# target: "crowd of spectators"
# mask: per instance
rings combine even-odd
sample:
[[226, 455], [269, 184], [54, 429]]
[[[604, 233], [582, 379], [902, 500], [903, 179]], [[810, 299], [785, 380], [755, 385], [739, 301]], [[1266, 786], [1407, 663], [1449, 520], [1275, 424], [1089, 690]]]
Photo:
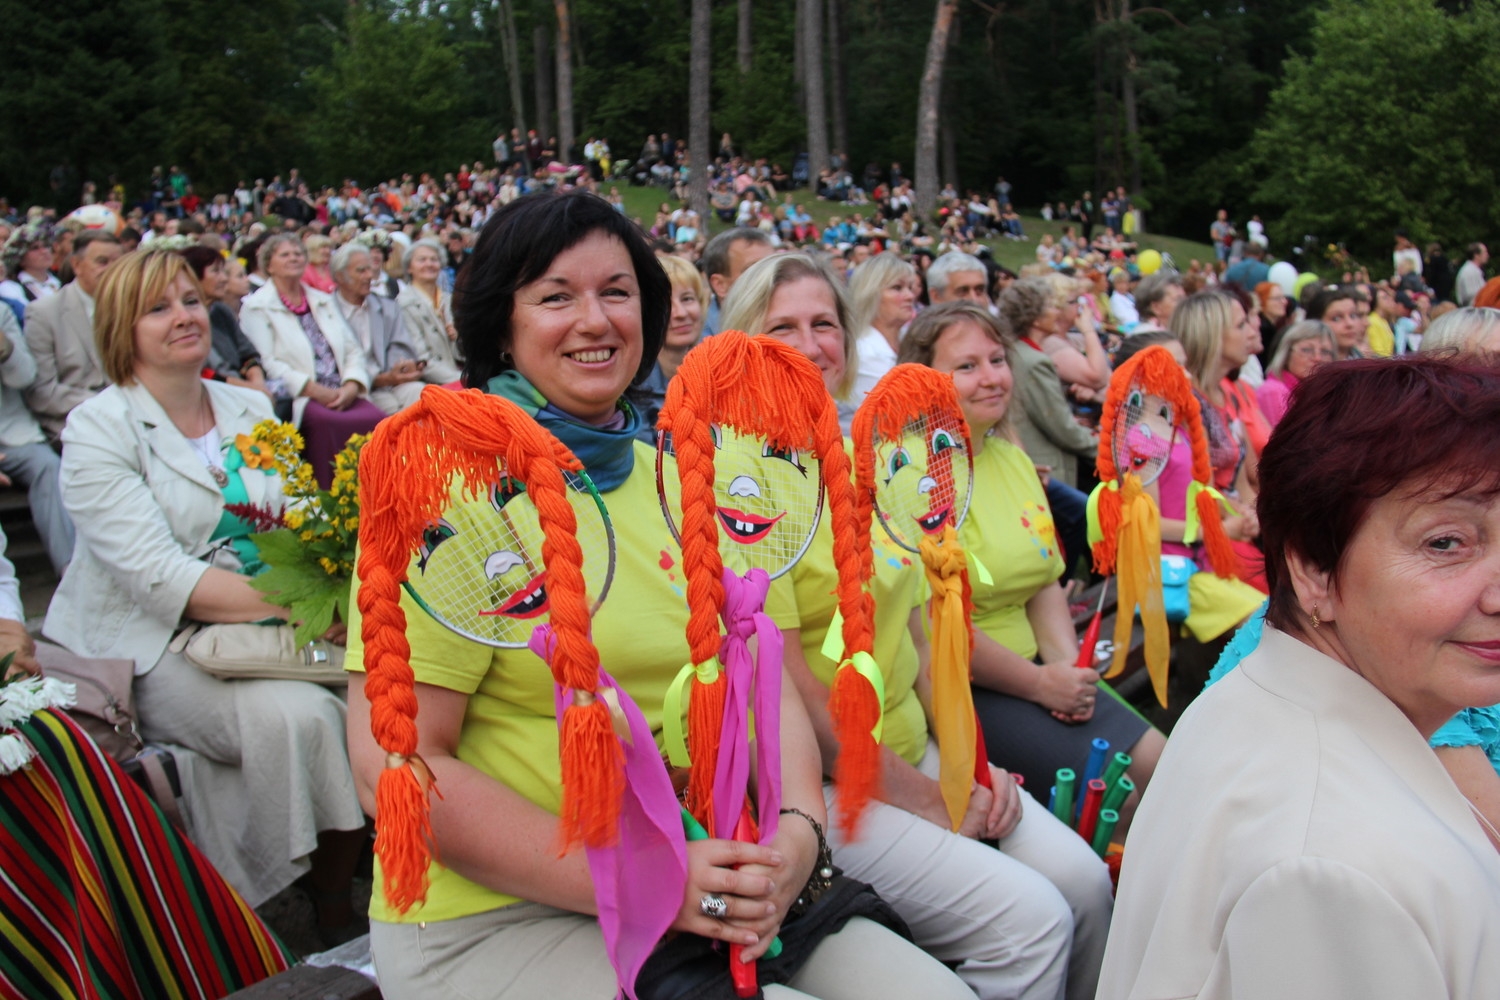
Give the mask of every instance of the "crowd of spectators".
[[[1226, 531], [1244, 570], [1237, 579], [1197, 595], [1213, 622], [1188, 621], [1199, 641], [1213, 642], [1245, 620], [1268, 588], [1258, 562], [1257, 461], [1295, 386], [1322, 365], [1455, 346], [1499, 353], [1498, 324], [1481, 308], [1500, 304], [1500, 279], [1486, 280], [1487, 247], [1470, 245], [1456, 270], [1436, 245], [1424, 253], [1396, 233], [1390, 276], [1351, 271], [1338, 284], [1276, 272], [1259, 218], [1242, 239], [1224, 211], [1211, 226], [1215, 260], [1184, 265], [1142, 248], [1140, 218], [1123, 188], [1042, 215], [1065, 222], [1036, 242], [1035, 261], [1013, 271], [996, 262], [987, 240], [1029, 240], [1002, 176], [988, 193], [947, 185], [934, 219], [916, 216], [909, 179], [871, 163], [856, 178], [840, 152], [815, 170], [742, 156], [724, 134], [711, 168], [711, 220], [682, 207], [690, 159], [672, 136], [650, 135], [636, 158], [615, 158], [606, 139], [590, 137], [576, 166], [558, 161], [555, 141], [515, 132], [496, 138], [493, 163], [472, 162], [439, 177], [427, 172], [367, 185], [310, 183], [297, 169], [200, 197], [187, 173], [157, 168], [136, 200], [112, 182], [102, 192], [88, 185], [79, 211], [63, 217], [36, 207], [19, 216], [0, 203], [0, 475], [26, 488], [38, 530], [64, 586], [49, 616], [48, 635], [80, 654], [137, 659], [144, 709], [157, 736], [200, 758], [189, 791], [210, 853], [245, 895], [258, 902], [311, 867], [326, 891], [345, 893], [364, 832], [342, 748], [266, 765], [273, 774], [240, 767], [241, 726], [271, 718], [291, 741], [337, 734], [344, 709], [331, 697], [308, 699], [294, 706], [296, 692], [228, 687], [212, 689], [167, 646], [179, 619], [257, 621], [274, 611], [243, 583], [243, 565], [215, 574], [199, 564], [223, 503], [215, 491], [192, 500], [174, 477], [204, 486], [204, 471], [177, 464], [273, 413], [301, 427], [315, 474], [326, 484], [349, 437], [414, 403], [426, 386], [456, 386], [466, 368], [453, 306], [480, 232], [497, 211], [538, 191], [583, 189], [625, 214], [620, 185], [657, 186], [671, 195], [651, 220], [635, 220], [660, 260], [673, 290], [666, 340], [650, 375], [630, 390], [646, 440], [682, 358], [702, 337], [716, 335], [727, 319], [760, 334], [784, 285], [812, 282], [840, 328], [848, 376], [829, 390], [838, 394], [844, 420], [898, 358], [947, 365], [936, 345], [954, 325], [999, 348], [1009, 409], [985, 425], [1010, 466], [1020, 462], [1035, 537], [1050, 540], [1047, 576], [1023, 595], [1005, 595], [1005, 611], [1029, 617], [1038, 632], [1026, 650], [994, 650], [994, 677], [1029, 672], [1034, 657], [1044, 681], [990, 686], [1070, 753], [1080, 734], [1104, 733], [1131, 750], [1140, 788], [1146, 785], [1166, 738], [1115, 701], [1092, 696], [1098, 675], [1072, 666], [1066, 584], [1087, 579], [1086, 497], [1092, 485], [1099, 407], [1115, 364], [1146, 346], [1162, 343], [1180, 356], [1204, 414]], [[254, 862], [219, 829], [213, 814], [241, 816], [264, 790], [243, 791], [241, 783], [286, 781], [288, 773], [333, 789], [326, 802], [295, 801], [292, 816], [257, 816], [252, 831], [268, 840], [292, 824], [299, 854]], [[1109, 904], [1032, 859], [1072, 903], [1078, 921], [1069, 996], [1093, 984], [1103, 948]], [[187, 366], [154, 301], [171, 317], [202, 312], [202, 359]], [[1162, 500], [1163, 537], [1191, 559], [1202, 554], [1184, 541], [1182, 500]], [[86, 622], [102, 604], [114, 609], [122, 645]], [[749, 273], [762, 309], [730, 293]], [[1009, 708], [991, 704], [996, 731], [1014, 731]], [[326, 925], [348, 922], [348, 906], [329, 905]], [[89, 518], [78, 558], [73, 514]], [[124, 536], [169, 550], [122, 546]]]

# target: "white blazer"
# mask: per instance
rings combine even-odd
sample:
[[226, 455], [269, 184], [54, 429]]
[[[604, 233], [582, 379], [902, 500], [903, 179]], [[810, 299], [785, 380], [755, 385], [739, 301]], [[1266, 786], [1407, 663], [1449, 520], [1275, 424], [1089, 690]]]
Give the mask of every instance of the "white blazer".
[[1268, 625], [1259, 648], [1187, 710], [1172, 735], [1132, 825], [1097, 996], [1098, 1000], [1350, 998], [1385, 1000], [1500, 997], [1500, 855], [1418, 730], [1391, 701], [1355, 672]]
[[[300, 397], [306, 385], [315, 376], [315, 356], [300, 319], [283, 304], [273, 282], [268, 282], [244, 300], [239, 318], [242, 329], [259, 353], [268, 378], [283, 380], [293, 398]], [[368, 392], [371, 382], [362, 347], [342, 316], [331, 295], [303, 285], [304, 291], [320, 330], [332, 348], [342, 381], [356, 381]]]
[[423, 380], [435, 384], [445, 384], [459, 380], [461, 364], [454, 341], [447, 335], [447, 324], [452, 323], [451, 296], [443, 295], [443, 311], [441, 315], [434, 310], [430, 300], [414, 286], [409, 285], [401, 290], [396, 300], [402, 311], [413, 342], [427, 364]]
[[[63, 500], [78, 530], [75, 552], [47, 612], [44, 635], [82, 657], [131, 657], [138, 676], [155, 666], [181, 621], [189, 597], [209, 563], [204, 560], [224, 509], [223, 495], [198, 453], [144, 386], [112, 386], [74, 409], [63, 433], [64, 452], [60, 474]], [[256, 423], [274, 417], [269, 398], [256, 391], [205, 380], [221, 440], [250, 433]], [[241, 474], [250, 503], [280, 505], [281, 477], [247, 469]]]

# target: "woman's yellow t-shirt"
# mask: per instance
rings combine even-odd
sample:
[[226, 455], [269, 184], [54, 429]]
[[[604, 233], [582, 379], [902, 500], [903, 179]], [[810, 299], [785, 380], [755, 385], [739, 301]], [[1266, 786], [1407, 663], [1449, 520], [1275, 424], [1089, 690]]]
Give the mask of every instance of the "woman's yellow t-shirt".
[[[560, 808], [561, 783], [552, 675], [546, 664], [527, 649], [494, 649], [456, 634], [431, 618], [403, 590], [402, 603], [417, 681], [470, 695], [456, 756], [555, 814]], [[637, 442], [634, 469], [626, 482], [603, 497], [615, 530], [617, 561], [614, 581], [592, 625], [602, 666], [630, 693], [659, 739], [663, 699], [670, 681], [690, 657], [685, 637], [687, 611], [679, 548], [665, 525], [656, 489], [654, 449]], [[429, 868], [430, 885], [426, 903], [401, 914], [385, 905], [378, 869], [369, 914], [375, 920], [406, 923], [452, 919], [517, 903], [518, 898], [478, 885], [434, 861]], [[363, 671], [363, 648], [356, 600], [352, 596], [347, 669]]]
[[[899, 548], [878, 525], [873, 527], [874, 575], [869, 590], [875, 601], [874, 644], [873, 655], [882, 672], [885, 688], [883, 743], [908, 762], [917, 764], [925, 751], [928, 731], [924, 709], [914, 690], [919, 664], [917, 651], [907, 626], [912, 608], [922, 603], [925, 584], [919, 556]], [[825, 684], [831, 684], [838, 664], [822, 652], [837, 605], [837, 574], [833, 554], [833, 538], [826, 509], [813, 541], [799, 563], [786, 575], [773, 583], [768, 605], [779, 611], [788, 607], [800, 623], [801, 647], [810, 670]]]
[[1055, 581], [1065, 572], [1053, 521], [1035, 466], [1022, 449], [1002, 438], [989, 438], [974, 459], [974, 478], [970, 507], [959, 537], [970, 558], [970, 579], [974, 603], [973, 624], [1000, 644], [1028, 660], [1036, 656], [1038, 644], [1024, 606], [1042, 587]]

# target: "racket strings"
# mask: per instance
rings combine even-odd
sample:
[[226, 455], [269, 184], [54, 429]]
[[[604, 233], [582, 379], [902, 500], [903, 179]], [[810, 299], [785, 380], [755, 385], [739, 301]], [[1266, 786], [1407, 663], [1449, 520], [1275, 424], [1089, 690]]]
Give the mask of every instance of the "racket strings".
[[933, 419], [923, 415], [907, 421], [898, 438], [877, 440], [872, 443], [874, 455], [873, 504], [881, 525], [894, 542], [910, 552], [918, 552], [923, 538], [942, 539], [944, 527], [961, 528], [971, 500], [973, 480], [972, 456], [953, 420]]
[[436, 524], [427, 528], [409, 567], [407, 587], [426, 611], [453, 631], [491, 646], [524, 647], [534, 627], [549, 620], [555, 609], [546, 564], [581, 564], [583, 591], [591, 614], [603, 602], [612, 574], [614, 539], [597, 499], [574, 477], [565, 488], [566, 505], [557, 512], [563, 521], [570, 512], [574, 530], [548, 533], [525, 482], [501, 467], [499, 484], [474, 498], [457, 494]]

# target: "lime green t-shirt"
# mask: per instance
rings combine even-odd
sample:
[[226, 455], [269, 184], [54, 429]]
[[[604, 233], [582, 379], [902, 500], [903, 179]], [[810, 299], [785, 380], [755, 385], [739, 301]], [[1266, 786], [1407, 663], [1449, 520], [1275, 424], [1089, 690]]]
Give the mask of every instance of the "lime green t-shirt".
[[[1022, 449], [1000, 438], [990, 438], [974, 460], [974, 483], [969, 511], [959, 537], [970, 558], [970, 578], [974, 604], [973, 625], [1010, 650], [1030, 660], [1039, 651], [1036, 638], [1025, 612], [1025, 604], [1044, 586], [1057, 580], [1065, 572], [1053, 521], [1035, 466]], [[992, 583], [984, 583], [974, 561], [982, 564]]]
[[[875, 602], [873, 655], [883, 674], [885, 689], [883, 743], [908, 762], [917, 764], [925, 751], [928, 731], [924, 709], [914, 689], [919, 666], [918, 654], [908, 628], [911, 609], [922, 602], [925, 583], [919, 557], [896, 546], [878, 525], [873, 525], [874, 577], [869, 588]], [[822, 652], [838, 604], [832, 533], [826, 510], [810, 547], [790, 573], [773, 583], [768, 606], [793, 608], [799, 622], [802, 649], [808, 666], [821, 681], [830, 685], [838, 664]]]
[[[528, 649], [494, 649], [458, 635], [427, 616], [404, 591], [401, 602], [417, 681], [470, 695], [456, 756], [555, 814], [559, 810], [561, 789], [553, 684], [549, 668]], [[593, 622], [593, 636], [603, 667], [628, 691], [659, 738], [664, 694], [677, 671], [687, 662], [685, 585], [677, 546], [663, 519], [656, 489], [654, 450], [637, 442], [634, 469], [624, 484], [603, 496], [616, 533], [617, 561], [614, 583]], [[426, 903], [401, 914], [386, 906], [377, 869], [369, 916], [388, 923], [454, 919], [518, 902], [515, 897], [476, 884], [434, 861], [429, 868], [430, 885]], [[351, 599], [350, 639], [346, 667], [363, 671], [360, 622], [355, 601]]]

